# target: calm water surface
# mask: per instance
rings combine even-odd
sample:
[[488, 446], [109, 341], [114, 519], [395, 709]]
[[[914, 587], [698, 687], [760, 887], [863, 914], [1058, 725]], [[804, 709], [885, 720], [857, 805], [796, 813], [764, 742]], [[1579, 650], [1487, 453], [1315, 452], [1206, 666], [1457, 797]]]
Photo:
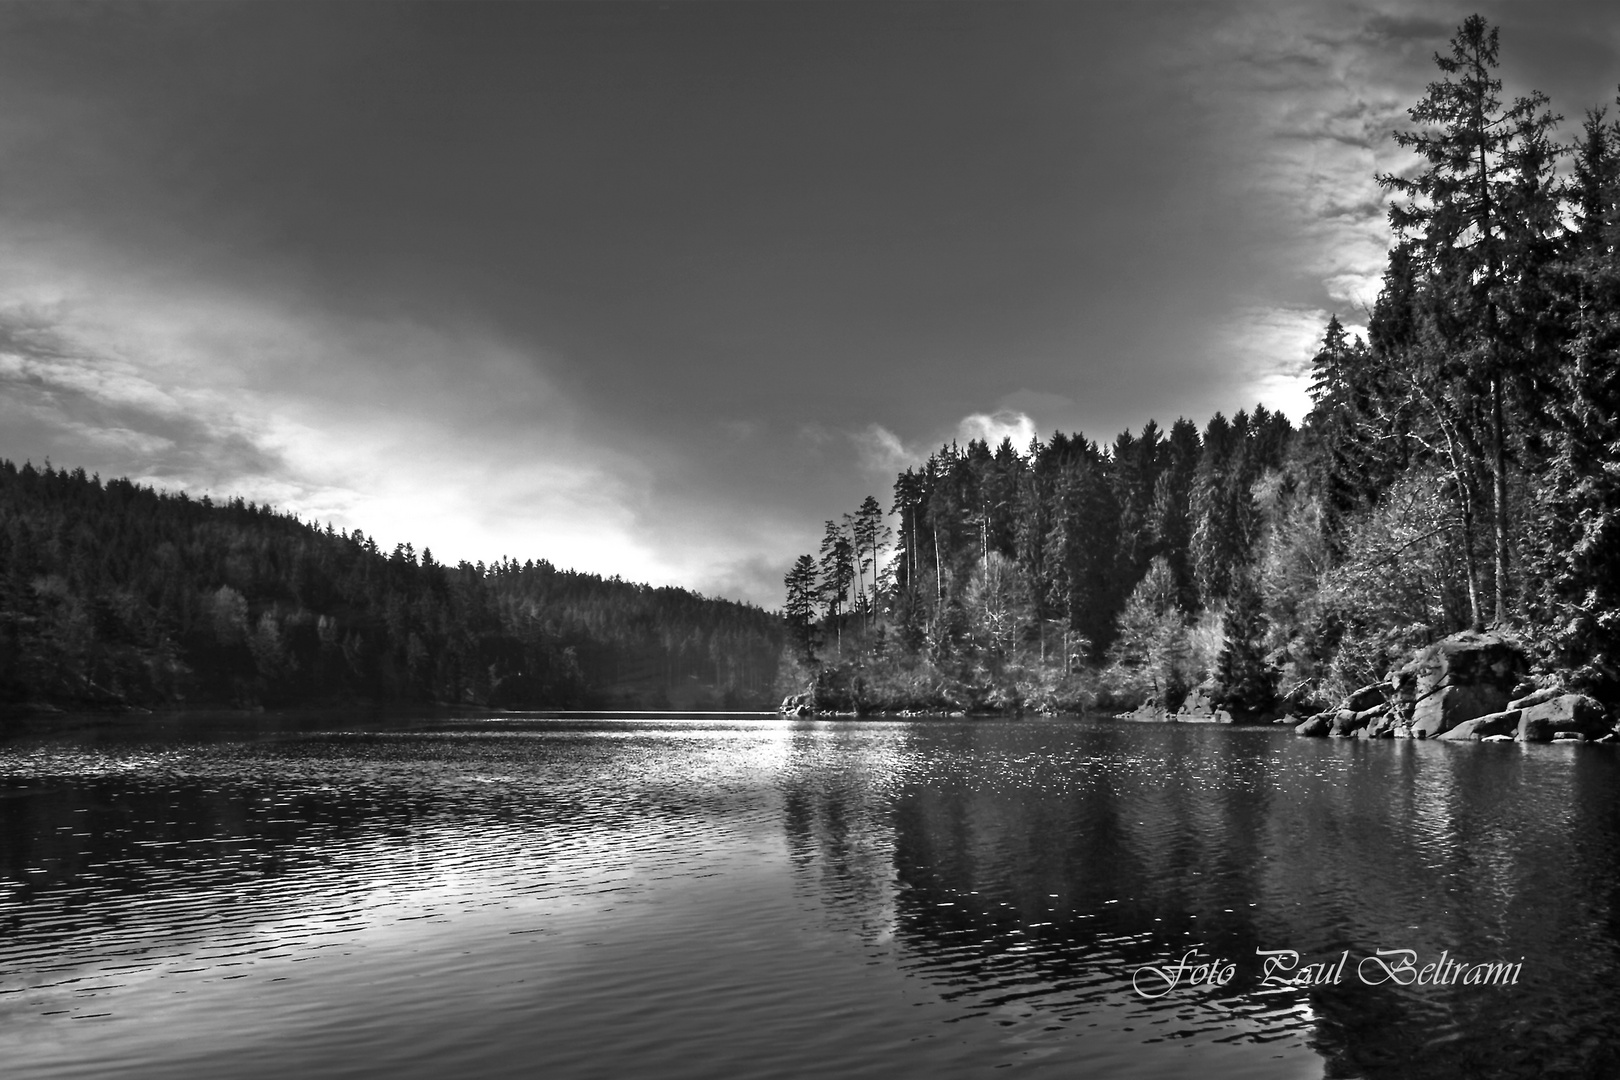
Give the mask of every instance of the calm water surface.
[[[976, 1077], [1000, 1068], [1063, 1077], [1600, 1077], [1620, 1074], [1620, 764], [1610, 748], [1308, 740], [1269, 730], [1056, 720], [848, 722], [712, 717], [679, 719], [520, 719], [231, 726], [152, 719], [0, 741], [0, 1057], [6, 1077]], [[1520, 964], [1517, 985], [1395, 985], [1361, 960], [1381, 949], [1412, 949], [1419, 965], [1447, 960]], [[1266, 986], [1257, 950], [1288, 949], [1304, 964], [1345, 962], [1338, 984]], [[1155, 998], [1156, 975], [1187, 956], [1233, 962], [1226, 986], [1183, 983]]]

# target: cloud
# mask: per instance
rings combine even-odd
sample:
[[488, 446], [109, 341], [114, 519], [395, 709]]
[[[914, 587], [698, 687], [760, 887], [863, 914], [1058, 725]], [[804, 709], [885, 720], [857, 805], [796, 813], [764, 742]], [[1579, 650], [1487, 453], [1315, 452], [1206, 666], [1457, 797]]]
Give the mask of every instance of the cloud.
[[44, 325], [38, 313], [0, 309], [0, 336], [10, 347], [0, 355], [0, 396], [11, 431], [32, 434], [42, 454], [55, 452], [59, 461], [76, 464], [82, 446], [102, 460], [94, 463], [105, 471], [167, 486], [212, 489], [237, 478], [250, 482], [281, 473], [286, 463], [267, 438], [268, 426], [262, 418], [243, 408], [243, 399], [210, 388], [169, 384], [127, 358], [97, 352], [64, 332]]
[[997, 403], [997, 411], [1009, 411], [1028, 415], [1032, 421], [1048, 429], [1055, 424], [1059, 426], [1068, 423], [1076, 411], [1078, 404], [1074, 398], [1063, 394], [1022, 387], [1001, 397]]
[[1212, 102], [1207, 132], [1214, 158], [1228, 162], [1252, 193], [1253, 218], [1244, 223], [1258, 246], [1252, 303], [1360, 306], [1375, 299], [1390, 241], [1386, 197], [1375, 176], [1409, 167], [1413, 155], [1394, 145], [1390, 132], [1411, 125], [1406, 109], [1419, 98], [1432, 67], [1425, 60], [1452, 28], [1435, 20], [1356, 7], [1324, 8], [1300, 6], [1281, 9], [1232, 8], [1207, 41], [1186, 47]]
[[1341, 322], [1345, 322], [1347, 318], [1360, 316], [1371, 310], [1382, 288], [1382, 273], [1361, 272], [1357, 273], [1346, 272], [1328, 276], [1322, 283], [1330, 299], [1347, 306], [1341, 314]]
[[850, 436], [857, 449], [860, 466], [865, 471], [889, 477], [923, 460], [927, 455], [905, 447], [900, 438], [882, 425], [874, 423]]
[[12, 248], [0, 249], [0, 455], [71, 466], [169, 489], [270, 502], [303, 518], [363, 530], [386, 546], [407, 540], [446, 561], [545, 557], [560, 565], [658, 582], [680, 581], [690, 567], [672, 558], [637, 517], [656, 481], [657, 454], [609, 430], [558, 391], [545, 374], [546, 360], [478, 328], [339, 314], [295, 295], [250, 296], [212, 283], [140, 278], [80, 264], [65, 272], [46, 254]]
[[[881, 424], [873, 423], [849, 436], [856, 449], [860, 466], [866, 472], [890, 478], [907, 468], [921, 464], [928, 458], [931, 448], [943, 444], [948, 437], [931, 438], [908, 446], [901, 437]], [[1001, 408], [992, 412], [968, 414], [959, 421], [951, 438], [960, 445], [972, 440], [983, 440], [995, 449], [1004, 438], [1010, 438], [1016, 451], [1022, 455], [1037, 436], [1036, 424], [1028, 414], [1015, 409]], [[1056, 395], [1049, 395], [1056, 399], [1068, 401]]]
[[[1255, 307], [1240, 311], [1219, 331], [1227, 353], [1245, 358], [1233, 385], [1238, 392], [1233, 407], [1249, 407], [1257, 402], [1289, 416], [1297, 424], [1312, 408], [1309, 392], [1312, 359], [1318, 351], [1330, 313], [1319, 309]], [[1352, 337], [1366, 334], [1365, 327], [1341, 314], [1340, 321]]]
[[754, 554], [721, 562], [698, 573], [688, 584], [693, 589], [706, 595], [729, 597], [746, 597], [768, 610], [780, 608], [783, 596], [783, 583], [791, 558], [778, 558], [763, 554]]
[[1392, 14], [1384, 12], [1375, 12], [1367, 18], [1363, 30], [1364, 39], [1375, 46], [1386, 47], [1392, 44], [1419, 42], [1427, 46], [1438, 39], [1442, 40], [1450, 36], [1456, 29], [1456, 23], [1412, 14]]
[[795, 431], [800, 441], [813, 447], [822, 447], [836, 440], [836, 434], [825, 425], [814, 421], [800, 423]]
[[963, 418], [958, 424], [958, 439], [963, 442], [978, 438], [986, 442], [994, 449], [1005, 439], [1010, 439], [1015, 450], [1021, 454], [1025, 452], [1037, 435], [1034, 421], [1025, 413], [1010, 409], [1002, 409], [990, 414], [979, 413], [971, 414]]

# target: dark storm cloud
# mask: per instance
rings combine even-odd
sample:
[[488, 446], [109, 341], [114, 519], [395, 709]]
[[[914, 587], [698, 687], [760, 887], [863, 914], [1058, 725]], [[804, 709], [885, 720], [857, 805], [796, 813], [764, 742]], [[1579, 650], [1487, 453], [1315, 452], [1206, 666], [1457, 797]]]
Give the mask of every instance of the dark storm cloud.
[[[0, 6], [0, 308], [34, 314], [78, 360], [96, 359], [177, 412], [50, 384], [50, 356], [18, 347], [1, 452], [208, 485], [236, 483], [391, 540], [429, 541], [441, 557], [549, 556], [562, 563], [772, 600], [779, 569], [870, 490], [886, 503], [893, 468], [953, 437], [1078, 427], [1098, 439], [1143, 422], [1266, 403], [1299, 411], [1299, 368], [1328, 313], [1372, 299], [1387, 238], [1373, 172], [1406, 166], [1388, 142], [1464, 10], [1219, 4], [279, 4]], [[1529, 79], [1551, 70], [1571, 94], [1613, 78], [1613, 17], [1576, 7], [1581, 42], [1524, 9], [1504, 9], [1504, 66]]]
[[1407, 13], [1373, 12], [1362, 25], [1363, 39], [1375, 45], [1411, 42], [1428, 43], [1443, 42], [1449, 38], [1459, 24], [1455, 21]]

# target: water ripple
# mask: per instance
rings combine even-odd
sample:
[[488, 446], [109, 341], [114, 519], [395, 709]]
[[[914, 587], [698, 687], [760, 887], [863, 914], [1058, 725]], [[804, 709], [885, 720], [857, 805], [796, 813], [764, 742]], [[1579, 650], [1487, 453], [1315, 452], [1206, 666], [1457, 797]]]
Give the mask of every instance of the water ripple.
[[[46, 739], [0, 745], [0, 1042], [14, 1076], [351, 1075], [358, 1066], [399, 1076], [529, 1075], [538, 1059], [556, 1076], [972, 1075], [991, 1067], [1117, 1075], [1511, 1076], [1531, 1059], [1549, 1075], [1605, 1068], [1607, 999], [1619, 968], [1613, 883], [1620, 878], [1620, 827], [1614, 754], [1291, 739], [1269, 731], [1078, 723], [520, 720], [203, 738]], [[1527, 957], [1518, 987], [1260, 986], [1257, 949], [1296, 949], [1306, 962], [1393, 947], [1463, 958]], [[1143, 998], [1133, 974], [1186, 957], [1233, 960], [1235, 980]]]

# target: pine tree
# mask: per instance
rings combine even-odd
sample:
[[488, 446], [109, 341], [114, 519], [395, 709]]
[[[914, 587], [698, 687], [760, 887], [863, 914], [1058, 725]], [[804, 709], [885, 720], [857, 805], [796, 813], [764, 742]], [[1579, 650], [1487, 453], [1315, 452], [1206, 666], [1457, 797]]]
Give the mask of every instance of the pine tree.
[[814, 642], [814, 622], [818, 596], [816, 563], [811, 555], [800, 555], [785, 577], [786, 597], [783, 611], [793, 640], [797, 643], [806, 662], [815, 663]]
[[[1098, 652], [1106, 648], [1113, 636], [1114, 619], [1131, 584], [1116, 573], [1116, 553], [1119, 546], [1119, 513], [1101, 454], [1094, 443], [1079, 437], [1053, 452], [1055, 472], [1052, 482], [1051, 524], [1044, 541], [1050, 571], [1047, 600], [1055, 614], [1065, 620], [1069, 630], [1087, 650]], [[1068, 656], [1082, 648], [1071, 638]]]
[[1207, 608], [1222, 602], [1230, 591], [1233, 570], [1242, 558], [1241, 524], [1237, 518], [1238, 502], [1241, 496], [1238, 492], [1242, 436], [1222, 414], [1217, 412], [1206, 427], [1199, 462], [1195, 471], [1190, 499], [1192, 526], [1190, 541], [1190, 559], [1201, 604]]
[[1527, 562], [1536, 587], [1530, 591], [1532, 614], [1555, 663], [1571, 671], [1576, 681], [1611, 695], [1620, 681], [1620, 266], [1613, 257], [1620, 234], [1620, 125], [1605, 124], [1601, 110], [1589, 113], [1575, 148], [1571, 190], [1575, 228], [1569, 238], [1557, 304], [1560, 320], [1570, 327], [1550, 399], [1554, 410], [1545, 447], [1546, 468], [1536, 490], [1535, 543]]
[[1278, 672], [1264, 657], [1266, 624], [1262, 609], [1262, 597], [1251, 574], [1242, 574], [1238, 579], [1223, 622], [1224, 645], [1217, 661], [1216, 682], [1216, 701], [1227, 708], [1253, 712], [1269, 708], [1275, 703]]
[[882, 553], [893, 537], [893, 532], [885, 522], [882, 509], [876, 498], [868, 494], [862, 502], [852, 520], [852, 534], [857, 563], [857, 578], [863, 575], [870, 584], [870, 591], [864, 605], [869, 623], [875, 621], [879, 603], [879, 577], [882, 567]]
[[1194, 610], [1197, 602], [1197, 589], [1194, 582], [1189, 549], [1191, 537], [1191, 496], [1202, 444], [1195, 424], [1181, 417], [1172, 426], [1168, 439], [1162, 445], [1163, 465], [1155, 479], [1151, 517], [1152, 551], [1165, 558], [1170, 566], [1177, 585], [1178, 601], [1184, 610]]
[[[1560, 119], [1546, 110], [1546, 96], [1535, 92], [1504, 108], [1500, 100], [1501, 82], [1492, 74], [1498, 63], [1498, 33], [1476, 14], [1467, 18], [1451, 41], [1450, 54], [1434, 56], [1443, 76], [1408, 113], [1421, 130], [1395, 133], [1397, 145], [1413, 149], [1428, 165], [1414, 177], [1380, 174], [1379, 185], [1407, 198], [1389, 208], [1390, 225], [1423, 261], [1427, 312], [1444, 355], [1430, 377], [1453, 382], [1445, 396], [1464, 407], [1456, 409], [1458, 443], [1481, 457], [1491, 479], [1495, 622], [1507, 622], [1511, 563], [1507, 469], [1512, 420], [1505, 394], [1526, 361], [1521, 341], [1515, 338], [1513, 313], [1537, 240], [1557, 216], [1547, 135]], [[1440, 387], [1423, 388], [1437, 401]]]
[[821, 550], [819, 597], [823, 604], [826, 620], [833, 626], [841, 655], [842, 614], [855, 578], [854, 550], [850, 538], [838, 522], [827, 520]]

